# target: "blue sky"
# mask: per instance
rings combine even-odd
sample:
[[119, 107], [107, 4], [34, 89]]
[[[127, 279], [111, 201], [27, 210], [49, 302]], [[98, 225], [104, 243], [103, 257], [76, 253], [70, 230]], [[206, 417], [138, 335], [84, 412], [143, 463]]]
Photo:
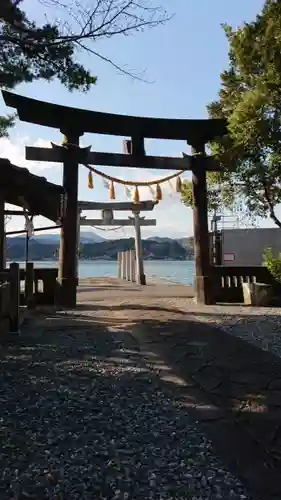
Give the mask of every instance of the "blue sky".
[[[235, 27], [253, 19], [263, 6], [263, 0], [238, 0], [234, 2], [223, 0], [172, 0], [163, 0], [164, 7], [175, 16], [166, 25], [127, 37], [116, 38], [99, 43], [95, 46], [102, 54], [113, 59], [117, 63], [136, 72], [145, 71], [145, 78], [154, 83], [143, 83], [120, 74], [112, 67], [99, 59], [88, 55], [82, 55], [82, 61], [98, 78], [98, 82], [87, 95], [77, 92], [69, 93], [57, 80], [49, 84], [41, 81], [29, 85], [25, 84], [16, 89], [17, 93], [39, 99], [72, 106], [108, 112], [144, 116], [183, 118], [206, 118], [206, 104], [216, 97], [220, 82], [220, 72], [226, 68], [228, 63], [228, 48], [221, 24], [227, 22]], [[0, 156], [5, 156], [56, 183], [62, 183], [62, 167], [58, 165], [27, 163], [24, 158], [24, 145], [31, 145], [38, 141], [42, 144], [46, 141], [61, 141], [60, 133], [52, 129], [18, 122], [8, 140], [0, 140]], [[169, 186], [164, 192], [164, 199], [155, 210], [152, 216], [157, 218], [157, 228], [144, 228], [143, 237], [155, 234], [175, 237], [193, 234], [192, 212], [181, 204], [178, 195], [172, 194]], [[108, 201], [108, 193], [100, 179], [95, 177], [95, 189], [90, 191], [87, 187], [87, 171], [81, 165], [79, 175], [79, 199], [94, 201]], [[188, 152], [188, 146], [182, 141], [162, 141], [151, 140], [146, 142], [146, 154], [151, 154], [181, 156], [182, 151]], [[122, 148], [122, 138], [109, 136], [85, 135], [82, 140], [83, 144], [92, 146], [92, 150], [119, 152]], [[117, 177], [132, 180], [148, 180], [166, 175], [168, 171], [131, 170], [112, 168], [105, 168], [106, 172]], [[35, 0], [25, 0], [23, 6], [33, 15], [36, 5], [38, 16], [42, 5]], [[23, 220], [15, 217], [8, 223], [8, 230], [23, 228]], [[130, 235], [130, 230], [126, 229], [115, 233], [101, 233], [104, 237], [122, 237]], [[121, 201], [127, 199], [122, 189], [117, 188], [117, 199]], [[47, 221], [38, 216], [35, 223], [37, 227], [46, 225]], [[10, 112], [0, 98], [0, 114]], [[149, 192], [140, 191], [142, 198], [149, 198]], [[266, 220], [261, 225], [270, 225]]]

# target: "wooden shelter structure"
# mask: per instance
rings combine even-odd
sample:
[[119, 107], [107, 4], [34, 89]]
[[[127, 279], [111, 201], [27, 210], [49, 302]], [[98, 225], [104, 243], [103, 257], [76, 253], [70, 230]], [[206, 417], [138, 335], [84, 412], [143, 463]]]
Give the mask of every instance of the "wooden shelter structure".
[[[192, 170], [193, 177], [195, 261], [196, 259], [196, 295], [199, 302], [209, 304], [213, 302], [210, 272], [207, 203], [206, 170], [220, 170], [213, 158], [206, 155], [205, 146], [208, 142], [227, 133], [226, 121], [217, 119], [173, 119], [138, 117], [97, 112], [58, 105], [24, 97], [7, 91], [1, 91], [6, 105], [17, 109], [20, 120], [40, 125], [59, 129], [64, 136], [63, 146], [53, 148], [26, 147], [26, 156], [27, 160], [59, 162], [63, 162], [63, 187], [65, 198], [65, 208], [62, 224], [61, 242], [62, 248], [62, 276], [61, 283], [65, 307], [76, 307], [76, 269], [78, 198], [78, 163], [93, 165], [180, 170]], [[90, 151], [79, 147], [79, 139], [85, 133], [92, 133], [113, 135], [130, 138], [131, 144], [130, 154], [122, 154]], [[181, 158], [145, 156], [144, 138], [176, 140], [185, 140], [192, 148], [192, 156], [185, 155]]]
[[29, 216], [41, 215], [53, 221], [57, 221], [60, 217], [60, 213], [62, 209], [63, 191], [62, 186], [51, 183], [44, 178], [30, 173], [28, 169], [21, 168], [11, 163], [8, 159], [0, 158], [0, 169], [1, 173], [0, 180], [0, 269], [5, 268], [5, 216], [9, 213], [12, 215], [23, 215], [24, 212], [9, 211], [5, 210], [5, 202], [26, 209]]

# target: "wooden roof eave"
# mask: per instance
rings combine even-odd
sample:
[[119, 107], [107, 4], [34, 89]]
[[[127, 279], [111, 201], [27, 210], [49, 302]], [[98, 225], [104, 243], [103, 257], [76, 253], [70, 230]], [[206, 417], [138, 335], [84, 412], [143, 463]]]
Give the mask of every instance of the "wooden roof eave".
[[0, 189], [4, 197], [6, 202], [18, 206], [22, 208], [23, 204], [20, 197], [24, 198], [32, 213], [43, 216], [53, 221], [57, 220], [60, 203], [60, 199], [63, 189], [61, 186], [51, 183], [44, 178], [30, 173], [28, 169], [22, 168], [12, 164], [8, 159], [0, 159]]

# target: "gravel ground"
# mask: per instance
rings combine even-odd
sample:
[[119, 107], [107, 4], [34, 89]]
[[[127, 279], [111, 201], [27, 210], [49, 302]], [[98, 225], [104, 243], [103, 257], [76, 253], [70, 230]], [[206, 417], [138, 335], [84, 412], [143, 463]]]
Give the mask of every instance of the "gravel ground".
[[97, 322], [85, 314], [83, 322], [78, 314], [51, 318], [47, 321], [26, 328], [23, 336], [1, 351], [0, 410], [0, 466], [1, 472], [0, 499], [7, 500], [12, 492], [17, 500], [24, 490], [36, 499], [63, 500], [109, 499], [136, 500], [140, 499], [163, 500], [248, 499], [245, 491], [239, 481], [228, 472], [213, 454], [211, 444], [200, 431], [200, 426], [190, 418], [183, 403], [175, 394], [175, 386], [163, 382], [160, 377], [161, 368], [155, 373], [155, 361], [149, 353], [143, 354], [132, 337], [110, 319]]
[[[138, 288], [141, 291], [139, 303], [147, 303], [148, 299], [152, 307], [154, 306], [179, 310], [187, 314], [187, 319], [193, 320], [220, 326], [229, 333], [235, 336], [247, 341], [260, 348], [281, 357], [281, 308], [275, 307], [246, 307], [242, 305], [231, 305], [231, 304], [207, 306], [197, 305], [192, 297], [193, 293], [192, 287], [173, 283], [168, 284], [163, 280], [154, 280], [156, 285]], [[106, 298], [111, 294], [109, 285], [122, 284], [117, 295], [123, 296], [127, 303], [134, 301], [134, 297], [128, 295], [128, 290], [136, 290], [136, 286], [123, 280], [109, 279], [99, 279], [87, 278], [81, 280], [82, 287], [84, 283], [93, 286], [98, 290], [99, 284], [106, 285]]]
[[262, 308], [247, 307], [239, 305], [227, 305], [201, 306], [194, 304], [193, 300], [180, 298], [175, 300], [167, 300], [171, 306], [186, 312], [186, 314], [194, 320], [203, 322], [219, 326], [226, 330], [228, 333], [247, 341], [260, 348], [281, 357], [281, 308], [260, 307]]

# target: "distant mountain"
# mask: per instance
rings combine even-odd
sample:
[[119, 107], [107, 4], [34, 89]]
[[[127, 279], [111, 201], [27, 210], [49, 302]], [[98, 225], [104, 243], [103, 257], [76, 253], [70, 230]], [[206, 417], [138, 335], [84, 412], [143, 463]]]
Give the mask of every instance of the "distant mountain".
[[[180, 244], [177, 240], [168, 238], [160, 238], [147, 239], [143, 240], [143, 251], [145, 260], [193, 260], [193, 248], [187, 248]], [[133, 249], [135, 244], [134, 238], [123, 239], [105, 240], [100, 242], [82, 243], [80, 246], [80, 259], [85, 260], [116, 260], [118, 252], [126, 250]], [[56, 237], [57, 241], [47, 242], [37, 238], [31, 238], [29, 245], [29, 259], [35, 261], [50, 259], [57, 260], [58, 257], [59, 243], [58, 235], [51, 235]], [[23, 237], [7, 238], [7, 259], [16, 261], [24, 260], [25, 256], [25, 241]]]
[[92, 231], [80, 231], [80, 242], [84, 244], [91, 243], [96, 243], [106, 241], [104, 240], [106, 239]]
[[171, 241], [176, 241], [175, 239], [167, 237], [152, 236], [147, 238], [146, 239], [146, 240], [158, 242]]
[[[31, 241], [40, 243], [44, 243], [46, 245], [52, 245], [59, 244], [60, 240], [60, 234], [54, 233], [50, 233], [46, 234], [40, 234], [36, 235], [36, 234], [32, 237]], [[80, 243], [84, 244], [91, 243], [96, 243], [104, 241], [104, 238], [103, 238], [92, 231], [81, 231], [80, 236]], [[8, 238], [9, 240], [9, 245], [13, 245], [18, 243], [25, 239], [25, 235], [19, 235], [21, 236], [16, 236]]]
[[190, 237], [174, 238], [164, 237], [153, 236], [146, 239], [153, 242], [161, 244], [162, 243], [172, 242], [176, 242], [185, 249], [187, 256], [187, 258], [193, 258], [194, 252], [194, 237]]
[[194, 250], [194, 238], [192, 237], [185, 237], [181, 238], [178, 238], [177, 240], [179, 244], [188, 250]]

